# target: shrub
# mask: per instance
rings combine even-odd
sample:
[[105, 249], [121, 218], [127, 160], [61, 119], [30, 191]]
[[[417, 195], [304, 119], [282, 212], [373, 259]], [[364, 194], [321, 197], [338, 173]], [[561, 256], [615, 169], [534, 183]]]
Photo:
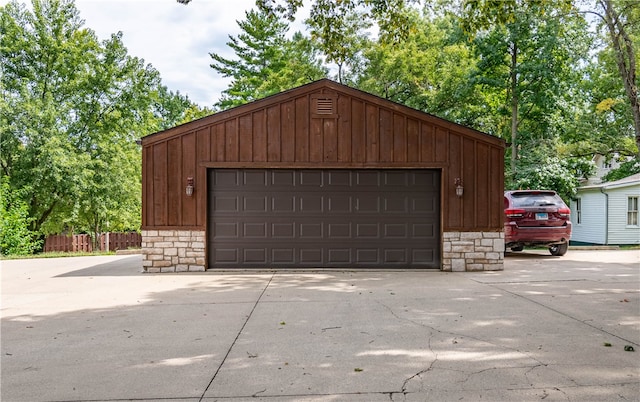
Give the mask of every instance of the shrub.
[[26, 255], [31, 254], [40, 247], [40, 242], [37, 238], [37, 234], [30, 230], [29, 226], [32, 220], [29, 216], [28, 210], [28, 206], [13, 193], [10, 188], [6, 175], [0, 183], [0, 222], [0, 255]]

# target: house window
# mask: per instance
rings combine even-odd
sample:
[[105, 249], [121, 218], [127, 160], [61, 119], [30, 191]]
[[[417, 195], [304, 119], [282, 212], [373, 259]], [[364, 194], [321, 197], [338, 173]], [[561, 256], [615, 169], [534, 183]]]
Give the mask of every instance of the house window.
[[579, 224], [582, 222], [582, 217], [581, 219], [582, 211], [581, 202], [581, 198], [578, 198], [574, 201], [576, 201], [576, 206], [575, 210], [576, 214], [576, 223]]
[[639, 197], [628, 197], [627, 223], [627, 225], [634, 226], [638, 226], [638, 201]]

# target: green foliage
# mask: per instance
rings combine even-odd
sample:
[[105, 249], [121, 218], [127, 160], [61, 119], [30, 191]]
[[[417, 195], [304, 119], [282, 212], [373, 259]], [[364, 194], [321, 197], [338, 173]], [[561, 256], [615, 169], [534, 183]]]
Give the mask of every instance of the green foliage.
[[235, 53], [236, 59], [229, 59], [214, 53], [209, 53], [213, 60], [211, 67], [223, 76], [233, 78], [232, 82], [223, 93], [222, 99], [215, 105], [223, 110], [274, 94], [326, 76], [327, 72], [322, 66], [310, 41], [299, 33], [288, 40], [285, 35], [289, 29], [288, 24], [281, 21], [272, 13], [252, 10], [245, 13], [246, 20], [237, 22], [242, 31], [237, 37], [229, 36], [230, 41], [226, 43]]
[[543, 189], [556, 191], [566, 202], [575, 197], [579, 183], [578, 177], [575, 171], [567, 160], [554, 157], [545, 156], [540, 160], [533, 159], [526, 161], [516, 177], [513, 189]]
[[619, 180], [630, 176], [636, 174], [640, 173], [640, 160], [636, 158], [630, 160], [622, 162], [619, 167], [608, 172], [603, 178], [603, 182], [609, 182]]
[[638, 91], [639, 81], [636, 67], [639, 48], [637, 32], [640, 27], [640, 2], [624, 0], [597, 0], [595, 4], [595, 9], [590, 10], [591, 14], [600, 18], [602, 31], [608, 45], [606, 51], [611, 52], [617, 71], [618, 83], [624, 88], [625, 108], [632, 117], [631, 124], [633, 128], [636, 145], [636, 156], [640, 158], [640, 95]]
[[517, 0], [462, 0], [462, 7], [464, 28], [468, 32], [475, 32], [496, 25], [502, 25], [516, 22], [522, 14], [522, 6], [525, 4], [538, 10], [541, 16], [545, 16], [552, 13], [555, 10], [559, 10], [563, 13], [567, 13], [573, 9], [573, 5], [571, 0], [528, 0], [525, 2]]
[[160, 86], [157, 90], [150, 92], [152, 102], [151, 107], [153, 111], [153, 117], [150, 126], [155, 128], [159, 131], [173, 127], [183, 122], [189, 110], [193, 108], [198, 108], [185, 96], [183, 96], [179, 93], [174, 93], [170, 91], [164, 86]]
[[44, 234], [68, 231], [96, 233], [107, 230], [138, 230], [140, 225], [141, 164], [139, 146], [135, 143], [141, 136], [177, 124], [191, 104], [186, 97], [171, 93], [161, 86], [158, 72], [142, 60], [128, 55], [122, 41], [122, 33], [117, 33], [100, 42], [94, 32], [84, 27], [72, 0], [33, 0], [32, 10], [14, 0], [0, 9], [0, 64], [3, 68], [0, 77], [0, 156], [0, 164], [3, 173], [26, 207], [31, 231]]
[[600, 154], [611, 158], [617, 155], [631, 156], [637, 154], [633, 125], [633, 117], [625, 99], [625, 91], [616, 71], [616, 66], [611, 51], [607, 48], [602, 48], [597, 52], [597, 56], [587, 61], [584, 68], [584, 75], [575, 81], [572, 100], [565, 113], [558, 117], [558, 125], [561, 129], [560, 137], [565, 145], [566, 154], [576, 156]]
[[3, 176], [0, 182], [0, 255], [4, 256], [11, 255], [25, 255], [30, 254], [41, 246], [41, 242], [37, 238], [37, 234], [29, 230], [30, 223], [31, 219], [28, 214], [28, 207], [15, 193], [11, 191], [7, 177]]
[[518, 153], [527, 151], [542, 141], [552, 141], [562, 132], [557, 116], [565, 113], [572, 105], [574, 91], [573, 84], [582, 72], [576, 68], [588, 55], [590, 40], [586, 28], [586, 23], [582, 17], [564, 14], [547, 3], [538, 5], [534, 2], [518, 4], [509, 21], [476, 34], [474, 38], [474, 48], [479, 61], [473, 80], [482, 88], [482, 93], [494, 93], [494, 99], [503, 99], [503, 102], [487, 106], [487, 114], [494, 117], [495, 130], [488, 131], [503, 138], [511, 143], [510, 155], [511, 159], [510, 169], [513, 176], [521, 168]]
[[216, 113], [214, 109], [206, 107], [201, 107], [195, 104], [191, 104], [187, 109], [182, 112], [182, 120], [177, 123], [181, 124], [205, 117], [214, 113]]
[[[459, 28], [450, 16], [434, 18], [416, 11], [411, 11], [406, 19], [412, 20], [409, 31], [401, 46], [390, 46], [380, 41], [371, 44], [362, 57], [363, 65], [358, 71], [356, 85], [366, 91], [408, 106], [464, 124], [473, 121], [477, 96], [472, 96], [474, 89], [468, 79], [476, 62], [467, 44], [458, 36]], [[465, 108], [458, 107], [462, 103], [467, 103]]]
[[357, 65], [357, 55], [368, 45], [368, 39], [365, 30], [371, 27], [371, 22], [367, 19], [364, 11], [354, 7], [354, 3], [349, 1], [337, 2], [330, 0], [319, 0], [313, 5], [314, 11], [305, 22], [311, 31], [312, 38], [318, 42], [326, 57], [326, 61], [335, 63], [338, 67], [337, 82], [346, 83], [349, 70]]

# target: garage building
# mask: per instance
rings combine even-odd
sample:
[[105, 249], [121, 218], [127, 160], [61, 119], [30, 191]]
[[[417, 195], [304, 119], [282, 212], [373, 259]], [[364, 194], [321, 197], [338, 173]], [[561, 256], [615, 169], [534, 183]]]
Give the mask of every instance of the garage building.
[[146, 272], [203, 271], [207, 269], [286, 268], [330, 268], [439, 269], [447, 271], [503, 270], [504, 244], [502, 213], [505, 144], [503, 140], [325, 79], [142, 138], [142, 217], [143, 265]]

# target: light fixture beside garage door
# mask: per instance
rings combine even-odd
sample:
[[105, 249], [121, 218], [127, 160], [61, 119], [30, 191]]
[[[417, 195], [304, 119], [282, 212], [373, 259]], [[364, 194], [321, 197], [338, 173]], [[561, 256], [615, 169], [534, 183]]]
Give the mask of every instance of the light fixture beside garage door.
[[194, 181], [193, 177], [187, 177], [187, 184], [185, 190], [186, 195], [190, 197], [191, 196], [193, 195], [194, 187]]
[[464, 190], [461, 178], [456, 178], [454, 182], [455, 186], [455, 188], [456, 196], [461, 198], [463, 195]]

